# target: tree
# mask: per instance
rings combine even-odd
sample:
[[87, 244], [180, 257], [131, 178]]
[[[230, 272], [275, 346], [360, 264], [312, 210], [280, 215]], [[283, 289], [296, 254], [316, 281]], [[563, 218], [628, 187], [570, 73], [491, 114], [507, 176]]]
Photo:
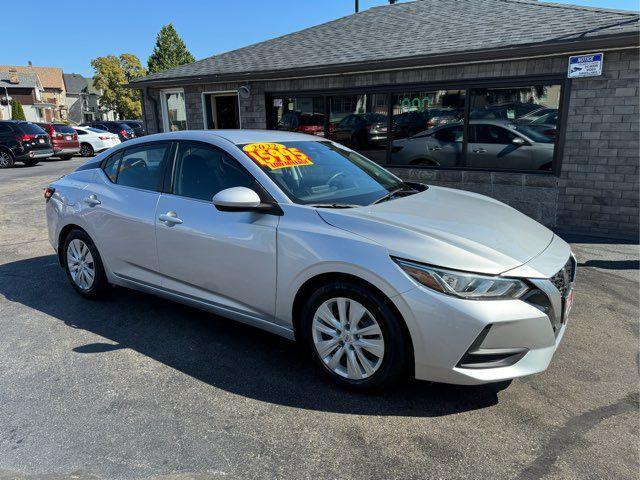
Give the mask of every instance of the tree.
[[133, 79], [146, 75], [146, 71], [142, 66], [140, 61], [135, 55], [124, 53], [118, 57], [110, 55], [92, 60], [91, 64], [95, 71], [94, 80], [94, 86], [101, 91], [100, 107], [109, 110], [114, 110], [120, 119], [141, 118], [141, 105], [139, 92], [126, 86]]
[[152, 53], [148, 60], [148, 67], [149, 73], [155, 73], [185, 64], [194, 62], [195, 58], [188, 50], [185, 44], [171, 23], [161, 28], [156, 38], [156, 43]]
[[22, 106], [20, 102], [14, 99], [10, 101], [11, 109], [11, 119], [14, 120], [26, 120], [26, 117]]

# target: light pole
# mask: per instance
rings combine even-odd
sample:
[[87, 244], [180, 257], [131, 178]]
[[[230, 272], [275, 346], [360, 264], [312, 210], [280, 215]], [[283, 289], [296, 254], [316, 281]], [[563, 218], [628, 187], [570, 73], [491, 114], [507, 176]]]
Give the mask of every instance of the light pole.
[[359, 11], [359, 0], [355, 0], [355, 13], [358, 13]]
[[8, 117], [10, 117], [6, 119], [10, 120], [11, 118], [11, 114], [10, 99], [6, 85], [3, 86], [3, 87], [5, 91], [5, 99], [7, 103], [7, 107]]

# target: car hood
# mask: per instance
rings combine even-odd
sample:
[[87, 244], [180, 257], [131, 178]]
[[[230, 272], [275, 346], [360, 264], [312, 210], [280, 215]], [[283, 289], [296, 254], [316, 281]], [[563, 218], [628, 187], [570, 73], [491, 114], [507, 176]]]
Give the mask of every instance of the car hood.
[[328, 224], [367, 238], [387, 248], [391, 255], [441, 267], [490, 274], [499, 274], [524, 264], [544, 251], [552, 241], [554, 234], [542, 225], [514, 209], [498, 201], [485, 196], [469, 192], [440, 187], [429, 187], [427, 191], [374, 205], [351, 209], [337, 210], [318, 209], [319, 214]]

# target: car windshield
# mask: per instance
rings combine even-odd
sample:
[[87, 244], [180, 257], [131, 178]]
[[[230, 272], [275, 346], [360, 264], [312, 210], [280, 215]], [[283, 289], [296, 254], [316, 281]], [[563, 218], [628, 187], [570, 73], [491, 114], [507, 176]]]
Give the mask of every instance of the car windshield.
[[521, 133], [525, 135], [535, 142], [542, 143], [554, 143], [556, 140], [543, 134], [532, 128], [525, 125], [514, 125], [512, 128]]
[[301, 141], [275, 143], [255, 143], [238, 145], [285, 193], [293, 202], [301, 204], [342, 205], [359, 206], [369, 205], [389, 193], [403, 188], [404, 182], [373, 162], [358, 154], [347, 150], [331, 142]]

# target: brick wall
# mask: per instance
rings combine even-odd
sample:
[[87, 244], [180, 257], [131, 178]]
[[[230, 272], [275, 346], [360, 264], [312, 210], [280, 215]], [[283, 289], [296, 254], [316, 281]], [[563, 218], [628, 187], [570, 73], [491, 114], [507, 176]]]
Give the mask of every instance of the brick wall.
[[[420, 180], [429, 183], [477, 192], [499, 199], [546, 225], [560, 230], [621, 236], [638, 236], [638, 165], [639, 161], [638, 50], [622, 52], [605, 52], [605, 68], [602, 77], [572, 81], [563, 164], [560, 177], [550, 175], [395, 168], [389, 169], [403, 178]], [[231, 83], [185, 86], [189, 129], [204, 129], [201, 92], [235, 90], [241, 85], [251, 85], [251, 97], [240, 101], [242, 128], [266, 128], [265, 92], [288, 92], [415, 83], [547, 74], [565, 76], [568, 60], [567, 55], [549, 58], [388, 72], [276, 81]], [[149, 132], [155, 131], [150, 106], [146, 100], [145, 111]]]
[[559, 188], [557, 225], [559, 229], [581, 232], [638, 237], [639, 227], [639, 174], [640, 152], [639, 139], [640, 133], [639, 64], [637, 51], [632, 50], [623, 52], [605, 52], [603, 76], [573, 80], [567, 123], [567, 130]]

